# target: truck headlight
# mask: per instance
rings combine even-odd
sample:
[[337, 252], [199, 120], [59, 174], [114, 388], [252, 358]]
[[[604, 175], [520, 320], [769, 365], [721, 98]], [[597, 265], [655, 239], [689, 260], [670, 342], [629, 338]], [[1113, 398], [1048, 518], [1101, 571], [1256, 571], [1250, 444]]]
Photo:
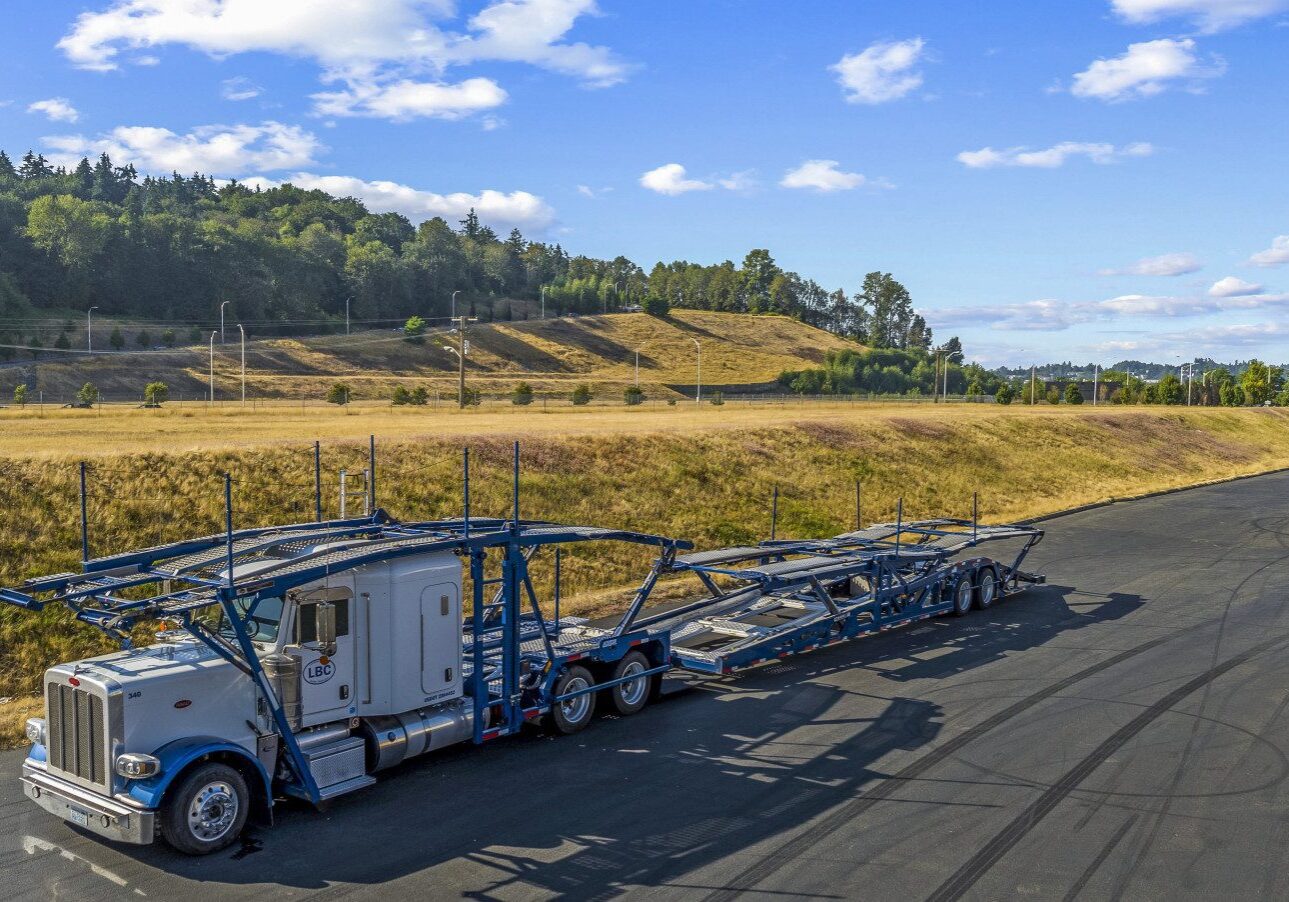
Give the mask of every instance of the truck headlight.
[[26, 721], [25, 728], [25, 734], [27, 739], [34, 745], [46, 745], [46, 721], [42, 718], [30, 718]]
[[160, 772], [160, 760], [154, 756], [141, 753], [125, 753], [117, 757], [115, 764], [116, 773], [124, 778], [137, 779], [150, 777]]

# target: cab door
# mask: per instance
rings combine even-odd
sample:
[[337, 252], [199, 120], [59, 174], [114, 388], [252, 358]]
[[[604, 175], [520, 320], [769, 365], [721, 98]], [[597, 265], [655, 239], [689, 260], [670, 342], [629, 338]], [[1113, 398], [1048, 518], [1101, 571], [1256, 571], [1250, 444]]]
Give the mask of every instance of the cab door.
[[[342, 718], [356, 712], [356, 703], [353, 697], [356, 669], [353, 622], [355, 613], [351, 590], [346, 587], [315, 590], [298, 596], [294, 621], [293, 652], [301, 658], [301, 689], [302, 723], [306, 726]], [[318, 606], [321, 602], [333, 605], [336, 627], [335, 649], [329, 652], [318, 643]]]

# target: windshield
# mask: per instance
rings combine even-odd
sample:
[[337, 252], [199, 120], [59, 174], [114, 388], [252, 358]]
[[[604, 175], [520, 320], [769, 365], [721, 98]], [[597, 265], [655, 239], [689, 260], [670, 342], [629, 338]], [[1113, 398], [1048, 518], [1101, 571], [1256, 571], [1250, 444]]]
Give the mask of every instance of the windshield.
[[[257, 599], [239, 598], [233, 602], [235, 608], [242, 614], [246, 621], [246, 629], [249, 636], [255, 642], [275, 642], [278, 636], [284, 601], [276, 595]], [[226, 637], [234, 638], [234, 631], [226, 616], [221, 614], [219, 632]], [[246, 616], [249, 611], [251, 616]]]

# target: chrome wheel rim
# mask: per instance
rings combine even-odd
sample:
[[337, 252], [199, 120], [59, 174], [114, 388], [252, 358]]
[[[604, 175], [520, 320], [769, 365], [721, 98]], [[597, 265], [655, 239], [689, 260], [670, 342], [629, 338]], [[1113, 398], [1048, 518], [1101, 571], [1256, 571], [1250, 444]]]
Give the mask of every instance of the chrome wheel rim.
[[965, 611], [970, 608], [972, 587], [969, 580], [965, 578], [958, 584], [956, 602], [956, 606], [959, 611]]
[[980, 598], [982, 606], [988, 606], [994, 600], [996, 589], [996, 584], [994, 576], [991, 572], [987, 572], [981, 576], [980, 585]]
[[[579, 723], [586, 717], [589, 711], [591, 702], [591, 695], [589, 693], [566, 699], [560, 703], [561, 712], [566, 722], [574, 724]], [[579, 676], [570, 680], [563, 686], [562, 693], [574, 692], [588, 688], [590, 684], [585, 678]]]
[[187, 820], [190, 831], [196, 838], [207, 842], [216, 841], [228, 833], [236, 819], [239, 809], [239, 801], [235, 792], [226, 781], [213, 781], [202, 787], [194, 796], [188, 810]]
[[621, 677], [638, 677], [619, 684], [619, 693], [622, 700], [627, 706], [634, 706], [641, 701], [648, 689], [647, 679], [638, 676], [646, 669], [639, 661], [633, 661], [624, 668]]

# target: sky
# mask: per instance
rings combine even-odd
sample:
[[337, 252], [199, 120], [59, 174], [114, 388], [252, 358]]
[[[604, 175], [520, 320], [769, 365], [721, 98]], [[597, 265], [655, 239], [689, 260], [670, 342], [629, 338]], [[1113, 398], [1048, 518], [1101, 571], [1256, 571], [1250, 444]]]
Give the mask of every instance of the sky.
[[0, 34], [0, 146], [15, 159], [30, 148], [62, 163], [104, 151], [149, 173], [202, 173], [264, 184], [291, 183], [361, 198], [371, 210], [456, 220], [473, 205], [488, 224], [596, 257], [628, 256], [647, 270], [655, 261], [738, 262], [751, 248], [768, 248], [780, 265], [831, 288], [857, 291], [867, 271], [889, 271], [906, 286], [939, 340], [959, 334], [970, 357], [991, 365], [1135, 358], [1167, 363], [1196, 358], [1289, 357], [1289, 0], [796, 0], [57, 0], [10, 10]]

